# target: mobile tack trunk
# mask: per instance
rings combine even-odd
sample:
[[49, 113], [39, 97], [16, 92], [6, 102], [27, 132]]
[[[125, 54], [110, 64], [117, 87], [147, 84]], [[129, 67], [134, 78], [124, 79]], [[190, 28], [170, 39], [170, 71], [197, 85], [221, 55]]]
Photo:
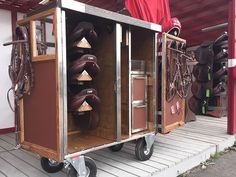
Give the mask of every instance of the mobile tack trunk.
[[[34, 86], [30, 94], [24, 97], [20, 102], [20, 120], [21, 124], [20, 143], [22, 148], [36, 153], [42, 156], [60, 162], [67, 160], [80, 175], [86, 171], [82, 154], [108, 147], [116, 147], [120, 144], [126, 142], [139, 139], [141, 143], [137, 149], [138, 158], [141, 160], [147, 160], [146, 156], [152, 150], [157, 127], [156, 122], [157, 113], [156, 108], [157, 92], [156, 94], [157, 82], [157, 36], [161, 29], [159, 25], [153, 24], [129, 17], [83, 4], [72, 0], [62, 0], [56, 4], [51, 4], [27, 16], [24, 20], [18, 21], [18, 25], [28, 26], [30, 35], [30, 41], [32, 61], [34, 72]], [[98, 35], [96, 42], [91, 45], [90, 53], [96, 56], [100, 71], [95, 80], [90, 78], [86, 72], [82, 75], [87, 77], [86, 84], [92, 82], [97, 91], [100, 102], [96, 109], [99, 117], [99, 122], [97, 128], [90, 130], [81, 130], [81, 127], [77, 120], [69, 110], [70, 85], [69, 68], [71, 63], [70, 59], [69, 36], [77, 24], [84, 21], [92, 23]], [[39, 43], [43, 43], [47, 46], [44, 52], [40, 51]], [[91, 111], [90, 105], [83, 103], [88, 106], [86, 111]], [[83, 84], [76, 87], [82, 88]], [[49, 164], [54, 162], [50, 159]], [[143, 151], [140, 156], [140, 149]]]

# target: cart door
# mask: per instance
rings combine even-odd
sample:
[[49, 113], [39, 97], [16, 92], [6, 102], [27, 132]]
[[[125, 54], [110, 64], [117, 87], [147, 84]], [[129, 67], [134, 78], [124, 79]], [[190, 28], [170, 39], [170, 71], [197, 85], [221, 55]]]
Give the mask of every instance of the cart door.
[[167, 133], [176, 128], [184, 124], [185, 116], [185, 99], [182, 98], [177, 92], [177, 86], [180, 82], [179, 78], [178, 73], [177, 74], [179, 68], [177, 68], [176, 60], [175, 60], [178, 55], [176, 52], [170, 49], [170, 48], [172, 44], [174, 49], [174, 45], [178, 46], [178, 45], [187, 43], [186, 42], [186, 41], [182, 39], [176, 37], [165, 33], [163, 33], [162, 40], [162, 56], [161, 63], [162, 67], [161, 80], [161, 92], [159, 95], [161, 99], [161, 115], [159, 121], [160, 126], [158, 127], [161, 129], [161, 133]]
[[30, 50], [32, 61], [34, 84], [30, 94], [23, 98], [20, 103], [20, 120], [21, 124], [20, 143], [22, 148], [33, 152], [45, 157], [59, 161], [62, 160], [59, 144], [61, 144], [60, 137], [61, 131], [59, 117], [60, 119], [59, 100], [59, 83], [57, 45], [57, 34], [56, 21], [58, 9], [52, 9], [26, 18], [18, 22], [19, 25], [27, 26], [29, 27], [30, 43]]

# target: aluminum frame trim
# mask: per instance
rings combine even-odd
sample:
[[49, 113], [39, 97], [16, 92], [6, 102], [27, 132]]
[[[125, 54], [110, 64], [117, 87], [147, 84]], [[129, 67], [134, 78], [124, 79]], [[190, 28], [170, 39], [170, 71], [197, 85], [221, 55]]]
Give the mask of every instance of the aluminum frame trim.
[[155, 33], [154, 36], [154, 59], [153, 74], [153, 78], [156, 78], [152, 80], [154, 80], [154, 88], [153, 93], [154, 91], [153, 97], [154, 97], [153, 104], [154, 116], [153, 114], [154, 118], [154, 123], [156, 131], [157, 133], [158, 129], [158, 120], [157, 122], [158, 118], [158, 110], [159, 110], [157, 102], [158, 100], [158, 76], [159, 78], [158, 73], [158, 33]]
[[65, 156], [65, 159], [71, 158], [71, 157], [84, 154], [98, 150], [110, 147], [111, 146], [117, 145], [123, 143], [124, 143], [138, 139], [155, 133], [156, 132], [152, 131], [147, 133], [142, 134], [134, 135], [131, 137], [124, 140], [122, 140], [119, 142], [115, 142], [107, 144], [106, 144], [92, 148], [90, 148], [86, 150], [79, 151], [74, 153], [68, 154]]
[[72, 10], [88, 14], [100, 17], [121, 23], [125, 23], [126, 24], [144, 28], [155, 31], [160, 32], [162, 31], [162, 26], [157, 24], [148, 22], [138, 19], [124, 15], [110, 11], [96, 7], [85, 4], [74, 0], [61, 0], [61, 7], [63, 8]]
[[62, 17], [61, 10], [60, 8], [56, 8], [56, 12], [57, 24], [56, 23], [57, 31], [57, 40], [58, 38], [57, 45], [57, 55], [58, 61], [57, 65], [58, 69], [58, 77], [59, 87], [58, 92], [59, 90], [59, 100], [58, 98], [59, 104], [58, 103], [59, 108], [58, 110], [59, 114], [58, 116], [59, 122], [58, 120], [59, 126], [58, 130], [59, 132], [59, 156], [61, 160], [64, 159], [64, 135], [63, 137], [64, 132], [63, 129], [64, 121], [63, 116], [64, 118], [64, 89], [63, 70], [63, 66], [62, 47], [62, 26], [61, 19]]
[[120, 141], [122, 139], [121, 136], [121, 51], [122, 33], [122, 28], [121, 24], [116, 23], [115, 28], [115, 37], [116, 45], [115, 43], [116, 51], [116, 114], [117, 118], [116, 123], [116, 136], [117, 141]]
[[62, 10], [62, 16], [61, 20], [62, 26], [62, 63], [63, 71], [62, 75], [64, 92], [63, 96], [64, 104], [64, 108], [63, 106], [64, 113], [63, 117], [64, 121], [63, 126], [63, 130], [64, 148], [63, 146], [64, 152], [64, 157], [66, 153], [67, 155], [68, 137], [67, 139], [68, 135], [68, 118], [67, 101], [67, 58], [66, 41], [66, 15], [64, 10]]
[[166, 63], [165, 60], [166, 62], [165, 58], [166, 60], [165, 56], [166, 50], [165, 44], [167, 39], [165, 38], [167, 38], [166, 33], [163, 33], [162, 36], [162, 87], [161, 94], [162, 92], [161, 107], [161, 131], [165, 130], [164, 129], [164, 102], [165, 98], [164, 91], [164, 87], [163, 87], [165, 84], [165, 80], [163, 79], [163, 75], [164, 76], [166, 72], [165, 67]]
[[132, 111], [131, 103], [132, 105], [131, 94], [131, 88], [132, 90], [131, 86], [132, 82], [131, 84], [131, 51], [132, 53], [131, 48], [132, 44], [131, 39], [131, 35], [132, 35], [130, 26], [129, 25], [128, 34], [128, 40], [129, 38], [128, 44], [129, 42], [128, 46], [129, 44], [128, 54], [129, 72], [128, 70], [129, 74], [128, 79], [129, 95], [128, 93], [129, 99], [128, 97], [129, 103], [129, 136], [133, 135], [132, 134], [132, 113], [131, 109]]

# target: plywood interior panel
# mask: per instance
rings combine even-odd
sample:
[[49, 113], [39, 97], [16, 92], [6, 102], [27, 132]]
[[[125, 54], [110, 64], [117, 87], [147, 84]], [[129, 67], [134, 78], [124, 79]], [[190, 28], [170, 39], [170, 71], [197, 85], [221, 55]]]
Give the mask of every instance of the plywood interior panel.
[[56, 83], [56, 63], [54, 59], [53, 61], [33, 62], [34, 76], [34, 88], [33, 86], [30, 96], [26, 95], [24, 98], [24, 137], [25, 141], [45, 147], [53, 150], [57, 150], [57, 123], [56, 119], [57, 117], [56, 90], [57, 92]]
[[92, 133], [94, 134], [101, 137], [114, 140], [116, 138], [115, 134], [116, 130], [116, 112], [115, 89], [115, 73], [116, 69], [115, 46], [115, 36], [114, 31], [110, 33], [106, 31], [102, 32], [101, 32], [98, 39], [99, 41], [98, 45], [95, 46], [94, 50], [94, 54], [97, 56], [98, 60], [98, 65], [100, 66], [101, 70], [95, 81], [95, 85], [97, 89], [101, 102], [99, 106], [99, 114], [100, 120], [99, 127]]

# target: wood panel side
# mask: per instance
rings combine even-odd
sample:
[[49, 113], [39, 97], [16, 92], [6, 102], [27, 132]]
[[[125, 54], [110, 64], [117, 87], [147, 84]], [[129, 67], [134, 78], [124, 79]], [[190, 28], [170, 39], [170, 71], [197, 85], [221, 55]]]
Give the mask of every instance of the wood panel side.
[[[166, 60], [167, 52], [168, 52], [166, 46], [168, 41], [172, 41], [173, 40], [186, 43], [186, 40], [167, 34], [166, 34], [164, 35], [163, 36], [163, 40], [164, 42], [163, 47], [162, 58], [164, 55], [164, 59], [162, 61], [163, 72], [162, 73], [162, 99], [162, 133], [167, 133], [176, 128], [183, 125], [185, 121], [185, 109], [186, 103], [185, 99], [180, 98], [176, 92], [176, 94], [173, 99], [169, 102], [166, 101], [167, 87], [167, 74], [166, 76], [167, 68], [167, 63], [166, 65], [167, 58]], [[171, 109], [175, 109], [177, 111], [176, 108], [178, 103], [180, 107], [180, 109], [179, 111], [173, 114]]]

